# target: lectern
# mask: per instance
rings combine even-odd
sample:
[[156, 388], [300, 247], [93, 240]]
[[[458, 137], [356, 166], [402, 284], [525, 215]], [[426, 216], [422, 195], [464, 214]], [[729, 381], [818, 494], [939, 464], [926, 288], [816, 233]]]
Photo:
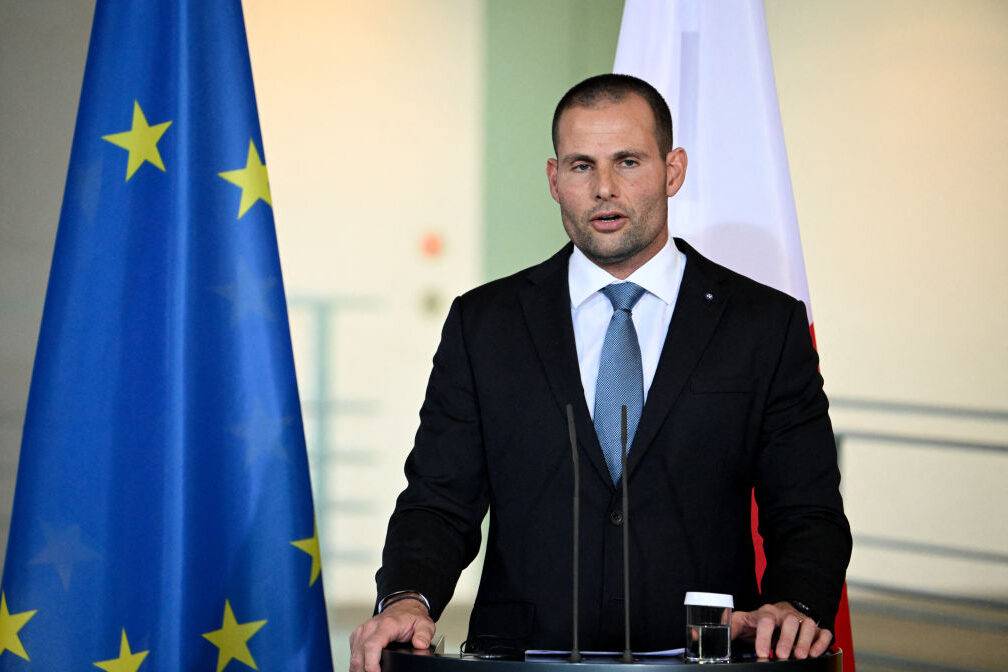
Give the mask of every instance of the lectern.
[[552, 658], [537, 656], [526, 659], [485, 659], [474, 655], [448, 654], [436, 653], [430, 650], [420, 651], [407, 648], [389, 648], [383, 651], [381, 659], [381, 672], [685, 672], [691, 666], [699, 672], [722, 670], [733, 672], [787, 672], [792, 670], [806, 672], [842, 672], [842, 652], [838, 650], [829, 652], [817, 658], [778, 660], [758, 660], [750, 656], [743, 656], [729, 663], [707, 664], [686, 663], [680, 656], [663, 658], [641, 657], [630, 663], [623, 663], [617, 658], [586, 656], [579, 663], [573, 663], [562, 657]]

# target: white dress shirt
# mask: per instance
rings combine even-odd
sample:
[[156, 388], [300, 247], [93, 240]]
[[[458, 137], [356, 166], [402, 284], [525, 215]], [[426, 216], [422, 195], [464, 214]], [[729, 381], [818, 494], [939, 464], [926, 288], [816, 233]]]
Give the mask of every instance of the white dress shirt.
[[[640, 286], [646, 291], [632, 310], [632, 319], [638, 338], [642, 357], [644, 397], [645, 401], [654, 378], [680, 287], [686, 262], [685, 256], [678, 250], [670, 236], [665, 246], [653, 257], [625, 279]], [[602, 346], [613, 312], [612, 303], [599, 290], [608, 285], [623, 282], [589, 260], [576, 246], [569, 260], [568, 278], [574, 334], [581, 379], [589, 413], [593, 416], [597, 377]]]

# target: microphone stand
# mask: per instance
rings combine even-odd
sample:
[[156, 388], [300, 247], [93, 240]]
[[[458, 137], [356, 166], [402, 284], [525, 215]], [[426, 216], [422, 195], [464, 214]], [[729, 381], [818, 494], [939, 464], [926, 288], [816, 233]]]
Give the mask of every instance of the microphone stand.
[[624, 649], [621, 659], [623, 663], [633, 663], [633, 658], [630, 646], [630, 597], [629, 574], [629, 533], [628, 500], [627, 446], [628, 440], [627, 405], [621, 405], [621, 452], [623, 535], [623, 590], [625, 637]]
[[571, 450], [573, 477], [573, 496], [572, 500], [573, 520], [572, 603], [572, 649], [568, 661], [575, 663], [580, 662], [582, 658], [579, 649], [579, 530], [580, 498], [579, 469], [579, 458], [577, 446], [576, 431], [572, 405], [567, 403], [566, 408], [568, 431]]

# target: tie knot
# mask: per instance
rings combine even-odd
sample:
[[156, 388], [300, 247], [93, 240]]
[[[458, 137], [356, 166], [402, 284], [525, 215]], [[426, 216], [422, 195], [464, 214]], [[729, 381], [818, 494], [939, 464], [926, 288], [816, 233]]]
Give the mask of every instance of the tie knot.
[[608, 285], [600, 290], [609, 300], [615, 310], [620, 310], [631, 311], [636, 304], [645, 292], [644, 288], [632, 282], [624, 282]]

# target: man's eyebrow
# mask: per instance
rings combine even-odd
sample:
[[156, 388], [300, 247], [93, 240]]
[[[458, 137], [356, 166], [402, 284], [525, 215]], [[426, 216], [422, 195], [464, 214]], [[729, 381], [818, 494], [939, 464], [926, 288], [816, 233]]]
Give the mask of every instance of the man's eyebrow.
[[639, 157], [648, 155], [648, 152], [634, 148], [627, 148], [618, 151], [611, 156], [615, 160], [619, 160], [630, 157]]
[[595, 159], [592, 157], [585, 154], [569, 154], [562, 157], [561, 162], [564, 163], [572, 163], [581, 161], [589, 163], [594, 163]]

